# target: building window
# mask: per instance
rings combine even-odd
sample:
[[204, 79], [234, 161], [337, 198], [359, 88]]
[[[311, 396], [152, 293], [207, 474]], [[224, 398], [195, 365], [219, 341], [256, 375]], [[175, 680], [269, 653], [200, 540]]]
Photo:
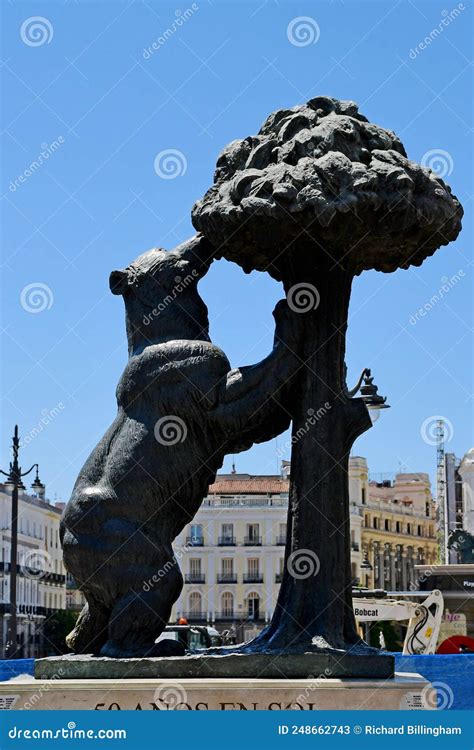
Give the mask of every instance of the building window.
[[218, 576], [218, 582], [225, 583], [236, 583], [236, 577], [234, 573], [233, 560], [232, 558], [223, 558], [221, 561], [221, 572]]
[[229, 592], [225, 592], [222, 596], [222, 616], [228, 618], [232, 618], [234, 614], [234, 598], [233, 594]]
[[277, 540], [277, 545], [284, 545], [286, 542], [287, 528], [287, 524], [285, 523], [280, 523], [279, 526], [279, 530]]
[[200, 576], [201, 574], [201, 559], [199, 558], [191, 558], [189, 561], [189, 570], [191, 575], [194, 576]]
[[361, 490], [361, 502], [364, 506], [366, 503], [366, 489], [364, 486]]
[[193, 524], [190, 528], [190, 535], [187, 539], [188, 543], [194, 546], [203, 546], [203, 529], [202, 525], [198, 524]]
[[251, 545], [257, 545], [261, 544], [260, 531], [259, 524], [256, 523], [252, 524], [247, 524], [247, 534], [245, 539], [245, 543]]
[[396, 531], [397, 533], [401, 533], [401, 525], [400, 521], [396, 521]]
[[222, 524], [221, 529], [221, 536], [220, 543], [223, 544], [231, 545], [235, 543], [234, 536], [234, 529], [233, 524]]
[[373, 520], [373, 529], [378, 529], [378, 518], [374, 517]]
[[411, 524], [409, 522], [407, 525], [407, 534], [411, 534], [412, 532], [411, 528]]
[[364, 526], [367, 528], [369, 528], [370, 524], [370, 519], [368, 514], [366, 514], [364, 518]]
[[417, 530], [418, 536], [422, 536], [423, 535], [422, 526], [420, 525], [418, 525]]
[[200, 592], [192, 592], [189, 597], [189, 614], [192, 616], [200, 615], [202, 608], [202, 598]]
[[258, 620], [260, 615], [260, 597], [255, 591], [249, 594], [247, 601], [247, 606], [248, 618], [252, 620]]
[[248, 561], [248, 572], [252, 574], [258, 574], [259, 572], [259, 558], [249, 558]]
[[247, 561], [247, 573], [244, 582], [261, 582], [262, 578], [260, 572], [260, 563], [259, 558], [249, 558]]
[[426, 517], [430, 518], [430, 504], [431, 503], [427, 502], [425, 504], [425, 513]]
[[390, 531], [390, 523], [389, 519], [385, 519], [384, 524], [385, 531]]

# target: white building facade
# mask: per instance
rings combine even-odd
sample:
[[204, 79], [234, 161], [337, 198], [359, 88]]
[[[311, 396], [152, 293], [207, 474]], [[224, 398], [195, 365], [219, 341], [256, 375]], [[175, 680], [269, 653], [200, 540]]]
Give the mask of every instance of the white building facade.
[[[44, 620], [55, 611], [66, 608], [66, 575], [62, 560], [62, 552], [59, 539], [59, 522], [62, 511], [43, 499], [20, 490], [18, 508], [17, 600], [17, 626], [18, 630], [17, 651], [18, 658], [35, 657], [47, 652], [47, 645], [44, 641], [43, 626]], [[8, 633], [10, 590], [11, 517], [11, 490], [7, 484], [0, 484], [0, 652], [3, 656]]]
[[[221, 474], [211, 487], [192, 523], [179, 535], [174, 544], [176, 558], [185, 578], [183, 590], [172, 611], [171, 622], [185, 617], [189, 622], [207, 622], [215, 624], [219, 630], [231, 630], [238, 641], [248, 639], [270, 621], [276, 604], [283, 572], [288, 504], [289, 479], [287, 475], [253, 476], [246, 474]], [[351, 459], [349, 473], [351, 544], [351, 560], [354, 585], [358, 584], [362, 559], [362, 522], [361, 499], [364, 495], [359, 482], [368, 490], [367, 466], [364, 458], [362, 467], [357, 459]]]

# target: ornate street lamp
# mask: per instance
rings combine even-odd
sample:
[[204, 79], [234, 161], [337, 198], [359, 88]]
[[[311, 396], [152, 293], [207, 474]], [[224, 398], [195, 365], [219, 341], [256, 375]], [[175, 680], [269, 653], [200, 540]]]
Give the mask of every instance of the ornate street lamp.
[[373, 424], [377, 421], [380, 415], [380, 409], [391, 408], [386, 402], [386, 397], [382, 397], [378, 392], [378, 387], [373, 383], [374, 378], [371, 374], [371, 369], [365, 368], [362, 373], [356, 386], [349, 392], [349, 396], [353, 397], [359, 392], [369, 412], [369, 415]]
[[11, 529], [10, 581], [10, 614], [7, 641], [5, 648], [5, 658], [15, 658], [17, 650], [17, 558], [18, 536], [18, 489], [24, 490], [25, 486], [22, 481], [22, 477], [27, 476], [36, 467], [36, 477], [33, 488], [42, 492], [44, 497], [44, 486], [39, 479], [37, 463], [33, 464], [28, 471], [22, 472], [18, 459], [19, 447], [18, 425], [15, 425], [12, 441], [12, 448], [13, 460], [10, 464], [8, 473], [0, 469], [0, 473], [7, 477], [6, 486], [11, 488], [12, 498]]
[[40, 480], [39, 475], [39, 467], [36, 463], [36, 474], [35, 479], [31, 486], [34, 493], [39, 499], [44, 499], [46, 490], [45, 484]]

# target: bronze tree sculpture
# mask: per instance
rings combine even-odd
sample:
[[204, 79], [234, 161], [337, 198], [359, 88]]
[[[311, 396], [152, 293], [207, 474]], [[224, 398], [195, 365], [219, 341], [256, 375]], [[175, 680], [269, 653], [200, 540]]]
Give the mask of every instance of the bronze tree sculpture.
[[[214, 184], [193, 208], [193, 224], [217, 247], [219, 255], [240, 264], [245, 271], [264, 270], [283, 282], [289, 305], [304, 312], [305, 339], [299, 354], [300, 361], [293, 418], [290, 497], [284, 576], [272, 623], [246, 649], [250, 651], [350, 650], [361, 653], [365, 650], [357, 635], [352, 607], [347, 462], [354, 439], [371, 426], [367, 410], [361, 398], [351, 398], [346, 388], [344, 358], [349, 301], [353, 277], [367, 269], [390, 272], [422, 263], [425, 258], [458, 236], [463, 208], [438, 176], [409, 160], [397, 135], [369, 122], [353, 103], [319, 96], [300, 106], [271, 113], [257, 135], [230, 143], [218, 157]], [[307, 429], [309, 414], [319, 413], [326, 408], [326, 416]]]

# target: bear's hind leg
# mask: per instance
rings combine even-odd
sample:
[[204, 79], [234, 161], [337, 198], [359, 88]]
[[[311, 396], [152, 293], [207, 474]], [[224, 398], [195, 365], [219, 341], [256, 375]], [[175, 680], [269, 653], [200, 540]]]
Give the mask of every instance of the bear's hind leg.
[[85, 605], [80, 613], [74, 628], [66, 638], [66, 644], [73, 652], [78, 654], [87, 653], [97, 654], [107, 639], [110, 611], [104, 607], [95, 603], [88, 599]]
[[141, 587], [133, 588], [116, 602], [110, 616], [107, 641], [100, 651], [101, 655], [120, 658], [140, 656], [179, 655], [184, 651], [177, 642], [170, 641], [154, 643], [168, 623], [172, 607], [182, 589], [183, 578], [175, 561], [172, 566], [153, 588], [144, 589], [142, 580]]

